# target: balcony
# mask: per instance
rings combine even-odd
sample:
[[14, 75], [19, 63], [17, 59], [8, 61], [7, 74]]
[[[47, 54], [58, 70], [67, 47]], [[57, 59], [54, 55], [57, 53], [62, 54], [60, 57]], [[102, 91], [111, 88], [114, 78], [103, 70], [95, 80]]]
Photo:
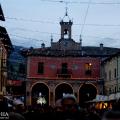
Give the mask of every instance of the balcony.
[[57, 77], [60, 78], [66, 78], [67, 79], [72, 77], [72, 70], [68, 69], [58, 69], [57, 72]]
[[85, 73], [85, 75], [90, 76], [92, 75], [92, 71], [90, 70], [86, 70]]

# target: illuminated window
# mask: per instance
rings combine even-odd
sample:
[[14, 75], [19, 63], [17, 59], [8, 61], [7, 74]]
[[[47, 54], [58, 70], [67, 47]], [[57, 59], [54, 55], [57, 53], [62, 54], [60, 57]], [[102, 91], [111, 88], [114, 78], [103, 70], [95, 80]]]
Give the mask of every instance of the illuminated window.
[[85, 66], [85, 74], [87, 75], [91, 75], [92, 73], [92, 64], [90, 63], [86, 63]]

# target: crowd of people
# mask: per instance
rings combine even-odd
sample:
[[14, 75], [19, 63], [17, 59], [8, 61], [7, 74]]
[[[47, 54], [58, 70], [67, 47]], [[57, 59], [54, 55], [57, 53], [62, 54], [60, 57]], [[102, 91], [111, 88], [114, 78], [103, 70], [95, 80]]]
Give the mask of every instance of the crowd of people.
[[54, 108], [50, 106], [44, 105], [36, 105], [24, 107], [24, 106], [19, 104], [19, 105], [14, 106], [10, 108], [8, 106], [7, 101], [3, 98], [4, 99], [0, 99], [0, 112], [7, 112], [9, 115], [9, 120], [120, 120], [120, 101], [117, 101], [113, 106], [111, 110], [107, 110], [101, 113], [94, 108], [85, 107], [83, 108], [78, 105], [77, 104], [75, 98], [71, 96], [66, 96], [68, 97], [64, 97], [57, 103], [56, 104]]

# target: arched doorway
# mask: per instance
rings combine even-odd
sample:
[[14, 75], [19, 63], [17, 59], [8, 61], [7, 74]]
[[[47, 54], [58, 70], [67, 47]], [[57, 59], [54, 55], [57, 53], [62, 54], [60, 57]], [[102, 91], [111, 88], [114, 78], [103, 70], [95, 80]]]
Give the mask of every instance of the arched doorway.
[[56, 101], [62, 98], [64, 94], [73, 94], [73, 90], [71, 86], [72, 85], [70, 85], [66, 83], [61, 83], [63, 84], [58, 85], [55, 90], [55, 101]]
[[79, 92], [79, 103], [82, 104], [87, 101], [93, 100], [96, 96], [97, 94], [97, 88], [92, 84], [84, 84], [80, 87]]
[[32, 105], [38, 105], [36, 104], [45, 105], [49, 105], [49, 90], [48, 86], [43, 83], [39, 83], [35, 84], [32, 88], [31, 97], [32, 101]]

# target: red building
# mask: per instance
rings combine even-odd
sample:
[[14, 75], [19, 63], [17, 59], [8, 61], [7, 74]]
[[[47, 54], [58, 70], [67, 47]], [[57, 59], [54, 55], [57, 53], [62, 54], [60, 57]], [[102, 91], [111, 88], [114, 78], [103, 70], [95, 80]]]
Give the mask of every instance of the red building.
[[27, 78], [31, 79], [34, 78], [43, 79], [41, 78], [48, 79], [53, 79], [57, 80], [63, 77], [63, 78], [75, 80], [77, 79], [84, 80], [91, 79], [96, 81], [96, 79], [100, 78], [100, 59], [96, 58], [86, 57], [81, 57], [77, 58], [71, 57], [48, 57], [40, 56], [42, 57], [34, 56], [30, 56], [28, 62], [29, 62], [28, 67], [29, 69], [27, 74]]
[[[46, 99], [47, 104], [52, 105], [65, 94], [69, 93], [74, 94], [77, 98], [78, 102], [82, 103], [85, 101], [94, 99], [96, 96], [96, 94], [101, 94], [102, 92], [102, 86], [100, 78], [100, 65], [101, 57], [109, 56], [108, 49], [110, 53], [113, 53], [117, 51], [119, 49], [117, 49], [104, 48], [102, 43], [99, 47], [83, 47], [82, 44], [82, 40], [80, 36], [80, 42], [75, 42], [72, 38], [72, 29], [71, 29], [73, 22], [71, 21], [66, 13], [65, 17], [64, 19], [60, 21], [61, 31], [61, 37], [58, 42], [53, 42], [53, 40], [51, 37], [51, 47], [45, 47], [45, 46], [44, 42], [39, 49], [30, 48], [26, 53], [27, 59], [27, 74], [26, 91], [27, 95], [26, 99], [27, 105], [36, 104], [39, 97], [42, 96]], [[68, 17], [68, 21], [66, 22], [63, 20]]]

